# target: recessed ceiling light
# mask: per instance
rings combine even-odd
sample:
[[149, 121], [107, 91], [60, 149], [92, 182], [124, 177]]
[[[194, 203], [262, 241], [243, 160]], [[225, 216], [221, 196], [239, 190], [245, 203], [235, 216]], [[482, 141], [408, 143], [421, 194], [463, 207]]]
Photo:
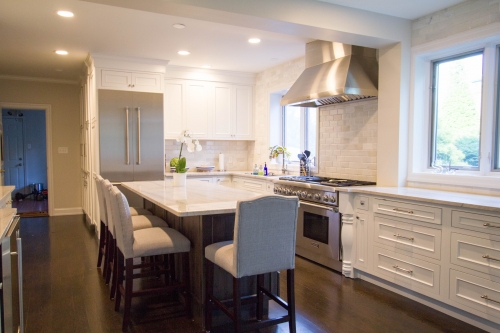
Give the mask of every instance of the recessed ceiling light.
[[61, 10], [62, 11], [58, 11], [57, 13], [59, 16], [66, 17], [73, 17], [74, 15], [73, 13], [69, 11], [65, 11]]
[[178, 51], [178, 54], [181, 55], [188, 55], [191, 53], [188, 51], [180, 50], [182, 51]]
[[67, 51], [63, 50], [56, 50], [55, 53], [59, 55], [67, 55], [68, 53]]
[[177, 24], [173, 24], [173, 27], [177, 29], [184, 29], [185, 27], [185, 25], [180, 23], [175, 23]]
[[258, 38], [251, 38], [247, 41], [250, 43], [255, 43], [253, 44], [260, 43], [261, 40]]
[[203, 65], [202, 68], [205, 68], [208, 69], [212, 67], [209, 65]]

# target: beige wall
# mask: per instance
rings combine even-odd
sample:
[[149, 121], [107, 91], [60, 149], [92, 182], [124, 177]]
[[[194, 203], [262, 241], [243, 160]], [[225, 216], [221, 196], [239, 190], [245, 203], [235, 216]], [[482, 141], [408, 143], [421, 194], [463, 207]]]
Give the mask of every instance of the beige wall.
[[[51, 108], [52, 133], [52, 142], [53, 188], [48, 189], [53, 192], [55, 214], [61, 210], [81, 209], [81, 194], [79, 145], [80, 141], [79, 135], [80, 131], [79, 124], [79, 97], [80, 89], [77, 84], [66, 84], [12, 80], [0, 79], [0, 103], [50, 104]], [[68, 147], [68, 154], [57, 154], [58, 147]]]
[[412, 22], [412, 45], [418, 45], [437, 40], [480, 27], [500, 22], [500, 0], [469, 0], [417, 19]]

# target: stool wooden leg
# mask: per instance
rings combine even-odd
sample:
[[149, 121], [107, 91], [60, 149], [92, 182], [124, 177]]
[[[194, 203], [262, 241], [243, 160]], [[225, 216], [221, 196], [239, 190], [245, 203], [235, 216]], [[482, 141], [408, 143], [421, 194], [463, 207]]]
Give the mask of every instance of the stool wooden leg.
[[124, 257], [120, 250], [116, 249], [117, 254], [115, 258], [116, 262], [117, 262], [115, 266], [117, 271], [113, 274], [116, 274], [116, 286], [117, 290], [115, 298], [115, 311], [119, 311], [121, 299], [121, 292], [119, 287], [123, 285], [124, 275]]
[[[98, 254], [98, 258], [97, 267], [100, 267], [102, 262], [103, 256], [103, 251], [105, 247], [105, 243], [106, 239], [105, 240], [106, 234], [106, 229], [105, 225], [101, 220], [100, 222], [99, 245]], [[103, 270], [103, 277], [105, 273]]]
[[205, 331], [210, 332], [212, 325], [212, 303], [211, 298], [213, 294], [214, 274], [214, 264], [209, 260], [205, 259], [206, 272], [205, 275]]
[[234, 325], [235, 333], [241, 333], [242, 331], [241, 307], [240, 288], [240, 279], [236, 278], [233, 277], [233, 300], [234, 308], [233, 306], [234, 316]]
[[295, 304], [294, 281], [294, 269], [290, 269], [288, 270], [287, 271], [287, 299], [288, 307], [289, 325], [289, 329], [290, 333], [296, 333], [296, 327], [295, 308]]
[[257, 276], [257, 306], [256, 317], [259, 322], [263, 319], [263, 311], [264, 293], [263, 293], [261, 288], [263, 287], [264, 283], [264, 276], [265, 275], [261, 274]]
[[180, 253], [183, 258], [183, 275], [182, 280], [186, 285], [184, 290], [185, 302], [185, 309], [189, 319], [192, 319], [193, 317], [191, 305], [191, 301], [190, 280], [190, 271], [189, 252], [184, 252], [186, 253]]
[[111, 275], [111, 266], [113, 262], [114, 255], [115, 249], [115, 242], [110, 232], [108, 230], [107, 235], [105, 259], [104, 267], [105, 275], [105, 281], [106, 285], [108, 285], [110, 281]]
[[126, 331], [130, 322], [130, 316], [132, 296], [133, 280], [133, 258], [128, 258], [130, 259], [126, 259], [125, 268], [125, 285], [124, 306], [124, 310], [122, 330], [124, 332]]
[[110, 271], [111, 269], [111, 264], [113, 268], [112, 271], [111, 287], [110, 294], [110, 299], [114, 299], [115, 298], [116, 290], [118, 282], [118, 267], [117, 269], [118, 261], [118, 252], [119, 252], [116, 245], [116, 240], [111, 239], [110, 245], [114, 248], [113, 249], [112, 253], [113, 253], [112, 259], [112, 263], [110, 263]]

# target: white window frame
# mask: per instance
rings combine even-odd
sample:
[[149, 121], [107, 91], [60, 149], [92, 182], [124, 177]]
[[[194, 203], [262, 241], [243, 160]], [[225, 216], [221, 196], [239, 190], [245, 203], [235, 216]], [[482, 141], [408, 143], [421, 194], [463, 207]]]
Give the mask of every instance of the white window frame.
[[[301, 107], [300, 114], [300, 147], [301, 151], [308, 149], [305, 147], [306, 143], [306, 110], [310, 108], [308, 108]], [[286, 147], [285, 138], [285, 118], [286, 106], [282, 106], [281, 109], [281, 145]], [[318, 128], [319, 117], [318, 119], [319, 110], [316, 110], [316, 133], [318, 134], [319, 126]], [[315, 156], [314, 155], [313, 164], [310, 166], [313, 168], [317, 167], [318, 160], [318, 156]], [[290, 164], [295, 165], [293, 164], [300, 165], [300, 160], [290, 160]], [[318, 135], [316, 135], [316, 143], [315, 141], [316, 149], [316, 155], [317, 155], [319, 150], [318, 147]]]
[[[500, 43], [500, 27], [496, 25], [488, 26], [463, 33], [441, 40], [414, 47], [412, 49], [409, 136], [409, 148], [408, 181], [422, 182], [438, 184], [484, 188], [500, 188], [500, 172], [493, 170], [494, 136], [494, 122], [496, 110], [497, 64], [497, 47]], [[481, 116], [481, 132], [479, 170], [459, 170], [454, 174], [435, 174], [429, 164], [431, 144], [431, 119], [432, 115], [431, 104], [432, 99], [431, 88], [432, 83], [431, 72], [432, 61], [473, 51], [480, 49], [484, 49], [483, 68], [483, 90]]]

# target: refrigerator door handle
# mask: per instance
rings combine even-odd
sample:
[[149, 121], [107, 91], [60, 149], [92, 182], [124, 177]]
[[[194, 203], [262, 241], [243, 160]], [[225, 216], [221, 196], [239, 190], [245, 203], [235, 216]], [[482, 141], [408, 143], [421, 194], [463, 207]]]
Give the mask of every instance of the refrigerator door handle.
[[130, 147], [129, 140], [129, 109], [128, 106], [125, 110], [126, 112], [126, 164], [129, 165], [130, 163], [130, 156], [129, 151]]
[[140, 107], [137, 107], [137, 136], [138, 140], [137, 145], [137, 150], [138, 154], [137, 159], [137, 164], [140, 165], [141, 163], [141, 131], [140, 133], [141, 125], [141, 112]]

